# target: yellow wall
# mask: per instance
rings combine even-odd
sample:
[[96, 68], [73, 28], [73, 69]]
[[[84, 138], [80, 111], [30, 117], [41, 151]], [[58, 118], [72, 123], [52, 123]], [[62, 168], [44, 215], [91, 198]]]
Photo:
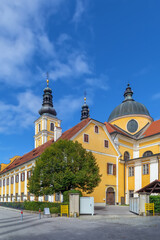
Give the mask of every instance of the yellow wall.
[[[104, 130], [101, 126], [97, 126], [99, 127], [99, 133], [95, 133], [95, 125], [94, 123], [90, 123], [74, 140], [80, 142], [83, 146], [85, 148], [92, 151], [93, 150], [98, 153], [93, 153], [97, 161], [98, 165], [100, 169], [100, 174], [102, 174], [101, 182], [100, 183], [98, 187], [96, 187], [93, 193], [89, 195], [94, 197], [95, 202], [104, 203], [105, 203], [106, 193], [106, 191], [107, 187], [112, 186], [110, 187], [114, 186], [116, 192], [116, 176], [107, 174], [107, 163], [111, 163], [116, 164], [116, 158], [118, 155], [113, 145]], [[89, 143], [85, 143], [83, 140], [84, 133], [89, 135]], [[109, 142], [109, 148], [105, 148], [104, 145], [104, 140], [108, 140]], [[103, 155], [106, 154], [114, 156], [114, 157]], [[115, 202], [116, 200], [116, 194], [115, 196]], [[89, 196], [86, 194], [85, 194], [85, 195]]]

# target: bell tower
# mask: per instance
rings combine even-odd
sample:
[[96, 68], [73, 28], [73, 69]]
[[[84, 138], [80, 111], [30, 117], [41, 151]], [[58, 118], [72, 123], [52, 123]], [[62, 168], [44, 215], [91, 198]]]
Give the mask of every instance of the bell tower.
[[47, 86], [44, 90], [42, 107], [41, 108], [39, 111], [40, 116], [35, 122], [35, 137], [34, 135], [35, 143], [35, 148], [41, 145], [51, 139], [54, 138], [54, 142], [55, 141], [60, 137], [62, 133], [61, 124], [61, 120], [60, 120], [56, 117], [57, 115], [53, 105], [53, 100], [52, 91], [50, 87], [49, 89], [49, 81], [47, 77]]

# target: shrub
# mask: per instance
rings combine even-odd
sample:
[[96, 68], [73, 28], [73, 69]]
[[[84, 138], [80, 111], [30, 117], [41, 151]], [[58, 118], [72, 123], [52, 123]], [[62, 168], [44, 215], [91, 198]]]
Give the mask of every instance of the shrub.
[[150, 198], [150, 203], [154, 203], [155, 211], [155, 213], [160, 213], [160, 195], [155, 196], [151, 195]]
[[57, 207], [52, 207], [51, 206], [50, 211], [51, 214], [56, 213], [60, 213], [59, 208]]

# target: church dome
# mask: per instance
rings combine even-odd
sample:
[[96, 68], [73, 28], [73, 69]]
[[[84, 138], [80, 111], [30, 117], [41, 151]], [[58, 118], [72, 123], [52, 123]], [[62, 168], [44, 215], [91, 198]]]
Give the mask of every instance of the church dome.
[[148, 110], [147, 109], [144, 105], [138, 102], [137, 102], [132, 98], [133, 92], [130, 87], [129, 83], [124, 93], [124, 101], [113, 110], [108, 119], [108, 122], [110, 122], [117, 118], [122, 117], [128, 115], [145, 115], [151, 117]]

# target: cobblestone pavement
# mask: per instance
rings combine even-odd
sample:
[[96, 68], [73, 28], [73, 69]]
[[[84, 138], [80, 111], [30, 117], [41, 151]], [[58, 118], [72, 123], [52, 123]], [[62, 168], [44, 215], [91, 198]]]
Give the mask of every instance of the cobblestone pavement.
[[128, 240], [132, 239], [159, 240], [160, 238], [160, 217], [140, 217], [135, 215], [135, 217], [119, 215], [119, 217], [115, 217], [109, 218], [109, 215], [83, 216], [79, 218], [69, 218], [63, 217], [49, 218], [45, 217], [39, 220], [38, 215], [36, 214], [32, 214], [24, 213], [23, 221], [21, 221], [20, 211], [9, 210], [4, 208], [0, 207], [0, 239], [7, 240], [16, 240], [20, 239], [24, 240], [37, 239], [49, 240], [53, 239], [60, 240], [68, 239], [71, 240], [73, 239], [80, 240], [84, 239], [89, 240], [107, 240], [117, 240], [124, 239]]

